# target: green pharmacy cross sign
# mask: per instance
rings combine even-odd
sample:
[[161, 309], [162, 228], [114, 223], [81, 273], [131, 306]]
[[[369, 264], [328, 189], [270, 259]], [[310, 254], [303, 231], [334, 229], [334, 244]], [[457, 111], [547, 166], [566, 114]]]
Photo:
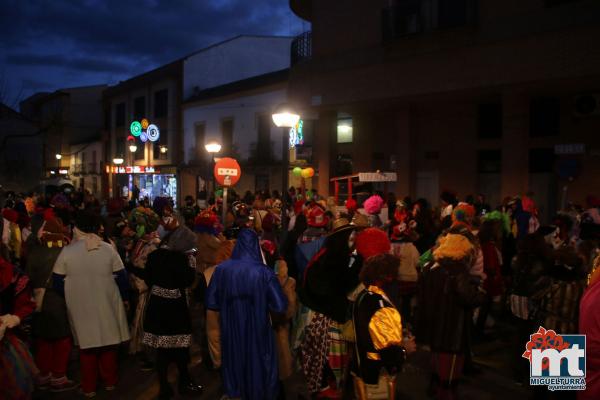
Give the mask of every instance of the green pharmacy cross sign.
[[150, 124], [148, 120], [145, 118], [140, 121], [133, 121], [130, 126], [130, 133], [135, 137], [139, 137], [142, 142], [147, 142], [149, 139], [152, 143], [158, 141], [160, 134], [159, 128], [154, 124]]

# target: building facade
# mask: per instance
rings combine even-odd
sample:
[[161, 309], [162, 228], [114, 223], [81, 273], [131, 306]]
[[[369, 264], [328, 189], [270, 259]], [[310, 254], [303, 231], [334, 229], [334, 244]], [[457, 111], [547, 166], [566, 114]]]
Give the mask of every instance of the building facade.
[[51, 93], [37, 93], [21, 102], [20, 107], [22, 113], [33, 122], [40, 133], [42, 144], [42, 162], [43, 176], [49, 179], [58, 175], [66, 176], [70, 174], [71, 160], [71, 144], [84, 143], [101, 139], [102, 134], [104, 118], [102, 103], [102, 93], [107, 86], [103, 85], [90, 86], [61, 89]]
[[74, 187], [79, 190], [90, 193], [99, 199], [104, 197], [104, 185], [106, 185], [105, 172], [104, 152], [105, 144], [102, 140], [98, 140], [71, 145], [70, 150], [70, 159], [69, 176]]
[[238, 193], [259, 190], [281, 190], [283, 141], [286, 141], [286, 151], [289, 151], [288, 142], [282, 131], [273, 125], [271, 115], [277, 105], [286, 102], [291, 37], [239, 36], [200, 51], [186, 58], [184, 62], [183, 92], [185, 97], [183, 106], [184, 160], [186, 167], [182, 174], [182, 195], [197, 198], [206, 198], [212, 189], [212, 158], [205, 148], [205, 144], [215, 141], [222, 145], [221, 150], [215, 157], [233, 157], [241, 164], [242, 178], [235, 188]]
[[470, 0], [353, 1], [321, 2], [310, 0], [290, 0], [290, 6], [296, 14], [312, 23], [312, 31], [298, 37], [293, 44], [289, 94], [302, 113], [315, 116], [319, 191], [331, 193], [330, 178], [352, 172], [381, 170], [397, 172], [396, 195], [428, 198], [436, 206], [441, 190], [452, 189], [461, 197], [480, 192], [487, 195], [491, 203], [497, 204], [505, 196], [532, 193], [545, 219], [568, 199], [580, 204], [600, 183], [600, 138], [595, 134], [600, 128], [600, 49], [593, 45], [600, 36], [600, 3], [589, 0], [543, 0], [494, 2]]
[[[129, 79], [109, 88], [104, 92], [103, 101], [107, 115], [106, 134], [106, 161], [105, 172], [108, 178], [106, 195], [111, 198], [120, 196], [130, 198], [135, 194], [142, 198], [147, 197], [151, 200], [157, 197], [170, 197], [176, 202], [180, 194], [178, 172], [178, 167], [183, 155], [181, 143], [181, 120], [182, 60], [178, 60], [166, 65]], [[132, 126], [139, 126], [139, 131], [135, 130]]]
[[22, 114], [0, 102], [0, 184], [4, 190], [19, 192], [27, 192], [35, 189], [41, 177], [42, 165], [42, 138], [35, 124]]

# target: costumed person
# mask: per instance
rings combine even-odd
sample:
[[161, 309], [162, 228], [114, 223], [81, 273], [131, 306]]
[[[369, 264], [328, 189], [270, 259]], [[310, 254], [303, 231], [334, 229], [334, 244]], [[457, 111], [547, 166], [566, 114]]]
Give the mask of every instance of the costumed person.
[[593, 268], [588, 278], [588, 286], [581, 300], [579, 308], [579, 333], [586, 335], [586, 389], [578, 392], [578, 400], [595, 400], [600, 398], [600, 313], [597, 312], [600, 307], [600, 256], [594, 259]]
[[[396, 279], [398, 265], [400, 261], [396, 256], [389, 254], [379, 254], [370, 257], [365, 261], [360, 273], [360, 280], [366, 288], [358, 294], [352, 308], [352, 317], [355, 334], [355, 347], [351, 367], [354, 384], [355, 394], [359, 400], [367, 400], [374, 397], [372, 391], [374, 385], [378, 385], [377, 392], [389, 399], [394, 399], [396, 391], [396, 376], [408, 354], [416, 351], [416, 345], [413, 337], [403, 334], [402, 323], [400, 314], [391, 302], [383, 289], [386, 283]], [[382, 395], [376, 398], [384, 398]]]
[[329, 218], [326, 215], [324, 210], [320, 206], [313, 202], [306, 211], [306, 215], [307, 219], [308, 227], [303, 233], [299, 239], [299, 243], [309, 243], [317, 240], [327, 234], [326, 228], [329, 222]]
[[221, 325], [222, 377], [226, 395], [232, 398], [241, 398], [249, 400], [274, 400], [278, 394], [278, 371], [275, 341], [268, 313], [283, 314], [287, 309], [287, 301], [276, 275], [264, 265], [257, 234], [249, 229], [243, 229], [239, 235], [231, 259], [217, 266], [209, 284], [206, 296], [206, 308], [218, 311]]
[[154, 368], [154, 364], [150, 360], [149, 355], [142, 342], [143, 336], [143, 325], [144, 311], [147, 303], [148, 295], [148, 288], [143, 278], [143, 271], [145, 268], [148, 256], [157, 249], [160, 242], [157, 231], [160, 221], [159, 217], [154, 211], [149, 208], [145, 208], [140, 206], [131, 211], [128, 217], [128, 229], [134, 229], [138, 238], [131, 255], [132, 272], [129, 276], [131, 288], [133, 288], [135, 308], [131, 325], [131, 339], [129, 345], [129, 353], [138, 356], [141, 371], [150, 371]]
[[383, 227], [383, 223], [379, 215], [382, 209], [385, 204], [384, 200], [378, 195], [373, 195], [364, 201], [363, 206], [365, 211], [368, 215], [369, 221], [369, 225], [372, 227], [379, 228]]
[[8, 248], [9, 256], [12, 262], [19, 263], [21, 256], [21, 249], [22, 243], [21, 230], [18, 224], [19, 215], [18, 212], [11, 208], [6, 208], [1, 212], [4, 219], [3, 223], [3, 242], [6, 246]]
[[417, 340], [431, 347], [433, 372], [430, 389], [431, 396], [437, 393], [439, 399], [456, 399], [456, 389], [458, 380], [461, 376], [472, 323], [472, 310], [483, 303], [486, 295], [479, 288], [479, 279], [469, 274], [469, 269], [475, 255], [475, 247], [465, 236], [457, 234], [448, 234], [439, 240], [439, 245], [433, 252], [434, 260], [424, 267], [418, 295], [419, 310], [417, 324]]
[[35, 309], [35, 303], [32, 299], [32, 292], [28, 277], [6, 260], [6, 248], [0, 244], [1, 253], [0, 258], [0, 398], [10, 400], [24, 400], [31, 399], [34, 387], [34, 380], [38, 372], [28, 347], [25, 342], [27, 336], [22, 328], [27, 323], [27, 319]]
[[160, 248], [149, 254], [143, 275], [150, 294], [145, 312], [143, 342], [147, 346], [156, 349], [156, 368], [160, 385], [159, 399], [169, 399], [173, 397], [174, 393], [168, 381], [168, 368], [171, 363], [176, 363], [179, 373], [179, 394], [200, 394], [203, 388], [193, 382], [188, 369], [188, 364], [190, 360], [189, 348], [192, 340], [191, 318], [189, 313], [187, 288], [191, 287], [195, 278], [195, 267], [191, 266], [187, 256], [181, 251]]
[[79, 346], [81, 373], [81, 389], [85, 397], [95, 397], [98, 371], [101, 376], [107, 391], [114, 390], [118, 380], [117, 349], [118, 345], [130, 339], [129, 331], [124, 303], [127, 299], [129, 287], [128, 278], [121, 259], [112, 246], [101, 239], [97, 234], [100, 228], [100, 217], [83, 210], [77, 215], [73, 241], [63, 249], [56, 261], [53, 272], [53, 288], [64, 295], [75, 342]]
[[502, 247], [502, 230], [501, 221], [497, 220], [485, 220], [482, 224], [478, 233], [478, 237], [483, 257], [484, 266], [484, 270], [486, 277], [483, 283], [483, 287], [486, 293], [486, 301], [479, 310], [476, 321], [476, 334], [483, 336], [487, 318], [492, 308], [492, 304], [500, 302], [500, 297], [503, 293], [504, 283], [502, 275], [502, 255], [500, 251]]
[[200, 211], [200, 210], [197, 204], [195, 204], [194, 198], [190, 195], [185, 196], [185, 203], [181, 210], [181, 214], [185, 222], [185, 224], [188, 228], [193, 229], [194, 224], [194, 220], [196, 216]]
[[351, 219], [357, 211], [358, 210], [358, 206], [357, 201], [352, 198], [350, 198], [346, 200], [344, 204], [346, 208], [348, 216]]
[[[360, 284], [358, 275], [363, 260], [376, 253], [390, 252], [390, 243], [386, 234], [377, 228], [367, 228], [359, 234], [353, 233], [358, 227], [344, 219], [338, 219], [331, 234], [327, 237], [324, 245], [309, 263], [304, 272], [301, 286], [298, 291], [300, 302], [311, 311], [296, 329], [302, 329], [299, 347], [303, 371], [310, 391], [316, 397], [340, 396], [339, 390], [343, 385], [344, 370], [348, 353], [345, 341], [342, 336], [342, 325], [347, 321], [350, 302], [348, 295]], [[356, 253], [354, 250], [356, 240]]]
[[[391, 237], [391, 249], [390, 253], [399, 258], [399, 264], [397, 272], [397, 279], [387, 284], [385, 289], [393, 293], [386, 292], [394, 304], [398, 305], [403, 319], [407, 322], [412, 322], [412, 316], [413, 302], [416, 292], [418, 276], [417, 268], [419, 263], [419, 252], [413, 243], [419, 237], [415, 231], [416, 225], [415, 220], [409, 221], [406, 220], [393, 227]], [[388, 290], [389, 287], [393, 288], [397, 285], [397, 289]]]
[[288, 275], [288, 270], [287, 263], [282, 259], [275, 260], [274, 271], [277, 277], [288, 302], [288, 306], [284, 314], [276, 316], [273, 321], [273, 325], [275, 333], [277, 348], [279, 368], [279, 378], [285, 387], [286, 380], [293, 374], [293, 362], [290, 345], [290, 330], [292, 317], [297, 313], [298, 305], [296, 291], [296, 280]]
[[[211, 309], [206, 309], [206, 335], [210, 357], [212, 364], [212, 369], [216, 370], [220, 369], [222, 364], [221, 345], [219, 319], [219, 312]], [[211, 279], [217, 265], [218, 265], [230, 259], [235, 245], [235, 240], [227, 240], [222, 242], [217, 250], [214, 259], [214, 264], [206, 269], [203, 274], [206, 280], [206, 285], [210, 284]], [[205, 292], [204, 291], [202, 300], [204, 302]]]
[[35, 359], [40, 372], [37, 383], [40, 390], [49, 389], [53, 392], [61, 392], [75, 389], [78, 385], [67, 378], [66, 374], [72, 347], [71, 329], [64, 297], [53, 289], [52, 272], [56, 261], [64, 246], [68, 245], [69, 240], [64, 234], [64, 228], [61, 220], [49, 213], [45, 222], [42, 215], [35, 215], [32, 219], [32, 229], [34, 233], [27, 240], [28, 253], [26, 271], [31, 280], [37, 311], [33, 314], [32, 331], [35, 341], [36, 355]]
[[450, 226], [452, 221], [451, 216], [454, 208], [458, 202], [456, 198], [456, 195], [449, 191], [443, 191], [440, 196], [441, 203], [440, 218], [442, 225], [444, 229]]

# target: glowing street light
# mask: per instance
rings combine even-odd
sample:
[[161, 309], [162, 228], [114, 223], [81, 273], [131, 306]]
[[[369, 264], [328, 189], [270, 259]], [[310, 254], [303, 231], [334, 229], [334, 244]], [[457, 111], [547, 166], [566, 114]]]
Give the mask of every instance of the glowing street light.
[[163, 146], [165, 145], [161, 146], [160, 147], [160, 152], [164, 154], [168, 151], [168, 150], [167, 146]]
[[284, 103], [277, 107], [272, 115], [273, 123], [278, 127], [282, 127], [291, 128], [297, 125], [301, 116], [295, 112], [288, 104]]
[[129, 144], [129, 150], [131, 153], [135, 153], [137, 150], [137, 146], [135, 144], [131, 144], [130, 146]]
[[58, 154], [55, 154], [55, 158], [58, 160], [61, 160], [62, 159], [62, 155], [60, 153], [56, 153]]
[[207, 152], [212, 154], [214, 158], [214, 153], [216, 153], [220, 152], [222, 147], [219, 143], [215, 141], [208, 142], [210, 143], [205, 144], [205, 148]]
[[124, 160], [122, 157], [116, 157], [113, 159], [113, 163], [116, 165], [120, 165], [123, 164]]

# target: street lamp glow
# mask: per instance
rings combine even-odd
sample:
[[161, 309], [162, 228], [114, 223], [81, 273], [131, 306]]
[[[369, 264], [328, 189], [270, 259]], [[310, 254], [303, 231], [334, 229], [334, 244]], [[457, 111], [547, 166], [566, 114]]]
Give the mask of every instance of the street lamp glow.
[[167, 146], [160, 146], [160, 152], [164, 154], [164, 152], [165, 154], [168, 150]]
[[131, 153], [135, 153], [137, 150], [137, 146], [134, 144], [133, 144], [129, 146], [129, 150]]
[[58, 160], [61, 160], [62, 159], [62, 155], [60, 153], [56, 153], [58, 154], [55, 154], [55, 158]]
[[295, 112], [289, 105], [284, 103], [278, 106], [275, 111], [272, 115], [273, 123], [278, 127], [284, 127], [291, 128], [297, 125], [301, 116]]
[[116, 165], [120, 165], [123, 164], [124, 160], [124, 159], [120, 157], [117, 157], [113, 159], [113, 163]]
[[214, 141], [207, 143], [205, 146], [206, 151], [209, 153], [219, 153], [222, 147], [218, 142]]

